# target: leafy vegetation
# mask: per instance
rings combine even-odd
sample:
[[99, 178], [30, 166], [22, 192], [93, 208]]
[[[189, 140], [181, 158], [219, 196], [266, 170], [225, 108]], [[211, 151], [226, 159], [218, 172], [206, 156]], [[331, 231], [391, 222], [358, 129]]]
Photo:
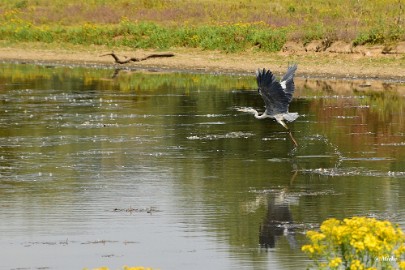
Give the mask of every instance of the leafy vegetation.
[[219, 26], [204, 25], [198, 26], [162, 26], [153, 22], [131, 22], [127, 18], [123, 18], [119, 23], [106, 25], [91, 23], [86, 23], [79, 25], [63, 26], [36, 25], [21, 18], [23, 14], [16, 10], [12, 10], [4, 14], [5, 21], [0, 26], [0, 34], [9, 40], [14, 41], [44, 42], [46, 43], [59, 42], [86, 45], [92, 44], [97, 45], [107, 45], [112, 47], [123, 46], [135, 48], [156, 48], [163, 49], [171, 47], [199, 47], [203, 49], [214, 50], [218, 49], [228, 52], [240, 51], [255, 46], [265, 51], [276, 51], [280, 50], [286, 40], [286, 29], [277, 29], [263, 28], [263, 23], [257, 23], [253, 24], [247, 23], [224, 24]]
[[302, 246], [302, 251], [308, 254], [310, 258], [314, 260], [315, 266], [319, 269], [395, 269], [405, 269], [405, 262], [404, 258], [405, 250], [405, 239], [404, 234], [398, 226], [394, 226], [388, 221], [380, 221], [373, 218], [359, 217], [347, 218], [342, 221], [332, 218], [323, 222], [320, 228], [320, 232], [312, 231], [307, 231], [307, 236], [310, 240], [311, 244]]
[[219, 50], [230, 52], [247, 50], [252, 48], [263, 51], [279, 51], [287, 40], [298, 40], [306, 43], [316, 39], [341, 40], [353, 42], [354, 45], [390, 43], [405, 39], [404, 4], [399, 0], [353, 1], [349, 0], [309, 1], [299, 1], [283, 0], [272, 2], [242, 0], [237, 2], [232, 1], [194, 0], [172, 1], [148, 1], [140, 0], [136, 1], [120, 0], [115, 1], [103, 0], [82, 1], [76, 0], [69, 1], [55, 0], [5, 0], [0, 2], [0, 29], [1, 39], [14, 42], [27, 41], [37, 41], [49, 43], [61, 43], [107, 45], [112, 47], [121, 46], [142, 48], [196, 47], [209, 50]]

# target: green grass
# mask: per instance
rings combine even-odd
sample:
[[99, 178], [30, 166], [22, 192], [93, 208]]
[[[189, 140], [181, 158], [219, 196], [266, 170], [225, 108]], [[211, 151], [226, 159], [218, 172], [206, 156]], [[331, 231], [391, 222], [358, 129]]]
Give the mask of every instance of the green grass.
[[144, 0], [131, 1], [127, 0], [96, 0], [86, 1], [72, 0], [68, 1], [56, 0], [1, 0], [0, 5], [0, 38], [4, 41], [18, 42], [37, 41], [49, 43], [68, 43], [86, 45], [126, 46], [136, 48], [154, 48], [187, 47], [236, 52], [251, 49], [263, 51], [279, 51], [287, 40], [294, 40], [306, 43], [316, 39], [343, 40], [357, 45], [366, 44], [381, 44], [394, 43], [405, 39], [405, 3], [401, 0], [376, 0], [372, 1], [332, 0], [295, 1], [291, 0], [265, 1], [239, 0], [240, 1], [188, 0], [167, 1], [161, 0], [152, 1]]

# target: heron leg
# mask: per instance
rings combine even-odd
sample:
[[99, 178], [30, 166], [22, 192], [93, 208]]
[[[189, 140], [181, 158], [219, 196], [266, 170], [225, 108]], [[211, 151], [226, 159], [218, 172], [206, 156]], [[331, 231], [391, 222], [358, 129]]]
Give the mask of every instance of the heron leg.
[[290, 130], [288, 130], [290, 137], [296, 147], [298, 147], [298, 143], [297, 142], [293, 136]]
[[296, 147], [298, 146], [298, 144], [294, 137], [293, 136], [291, 131], [283, 120], [276, 119], [278, 123], [280, 123], [288, 132], [291, 139]]

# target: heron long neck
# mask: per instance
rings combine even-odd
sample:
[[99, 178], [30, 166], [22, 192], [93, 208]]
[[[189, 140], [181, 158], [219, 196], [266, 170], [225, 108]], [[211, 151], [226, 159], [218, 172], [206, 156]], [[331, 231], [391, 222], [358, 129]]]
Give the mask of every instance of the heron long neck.
[[267, 114], [265, 111], [263, 114], [259, 115], [258, 111], [255, 110], [254, 113], [254, 117], [257, 119], [263, 119], [269, 116]]

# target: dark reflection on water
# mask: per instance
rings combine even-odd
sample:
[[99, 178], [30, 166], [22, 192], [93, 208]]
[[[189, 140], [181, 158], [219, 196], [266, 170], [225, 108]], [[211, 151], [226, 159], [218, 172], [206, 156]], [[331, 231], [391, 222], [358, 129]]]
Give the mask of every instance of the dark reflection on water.
[[[272, 248], [276, 247], [276, 242], [278, 238], [282, 236], [286, 236], [292, 249], [296, 249], [297, 247], [295, 238], [294, 233], [290, 225], [293, 224], [293, 219], [289, 204], [282, 201], [277, 203], [276, 198], [271, 198], [267, 206], [267, 213], [263, 223], [260, 229], [259, 240], [260, 246], [267, 248]], [[283, 198], [280, 199], [283, 200]]]
[[262, 108], [262, 101], [255, 91], [254, 77], [121, 71], [113, 78], [113, 70], [2, 64], [0, 76], [0, 228], [2, 256], [0, 269], [33, 268], [76, 269], [106, 265], [113, 269], [126, 265], [142, 265], [165, 269], [302, 269], [307, 262], [299, 248], [305, 241], [304, 233], [329, 217], [341, 218], [356, 215], [367, 215], [399, 222], [404, 229], [405, 138], [404, 107], [405, 85], [366, 81], [297, 80], [297, 95], [289, 109], [303, 115], [290, 125], [300, 146], [296, 149], [282, 128], [269, 120], [260, 121], [237, 111], [238, 107]]

